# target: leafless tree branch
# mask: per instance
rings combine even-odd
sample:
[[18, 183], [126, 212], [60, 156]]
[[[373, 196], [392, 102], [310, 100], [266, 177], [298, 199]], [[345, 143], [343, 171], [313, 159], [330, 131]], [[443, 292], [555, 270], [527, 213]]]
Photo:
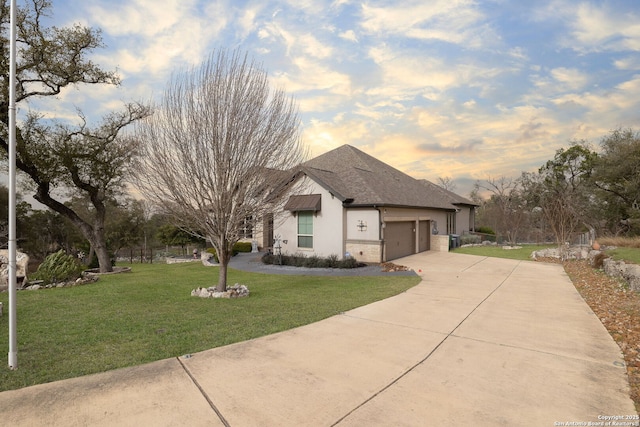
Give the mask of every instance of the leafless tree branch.
[[295, 103], [281, 90], [270, 91], [267, 75], [258, 65], [239, 52], [218, 51], [207, 59], [201, 66], [175, 76], [167, 87], [154, 115], [139, 123], [136, 132], [140, 153], [137, 169], [137, 183], [142, 193], [169, 213], [181, 224], [204, 233], [216, 249], [221, 265], [218, 290], [226, 290], [226, 268], [233, 244], [239, 240], [243, 225], [247, 218], [261, 218], [272, 210], [279, 196], [272, 191], [281, 183], [284, 171], [290, 171], [306, 159], [306, 152], [300, 140], [298, 111]]

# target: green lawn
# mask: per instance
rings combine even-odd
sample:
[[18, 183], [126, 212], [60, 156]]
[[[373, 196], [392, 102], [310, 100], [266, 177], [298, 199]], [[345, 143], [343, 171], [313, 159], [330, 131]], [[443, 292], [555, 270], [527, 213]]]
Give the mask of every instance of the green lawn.
[[459, 248], [457, 248], [451, 252], [466, 254], [483, 256], [504, 258], [522, 260], [531, 260], [531, 254], [535, 251], [551, 247], [554, 245], [523, 245], [521, 249], [511, 249], [507, 250], [498, 245], [499, 246], [474, 246]]
[[615, 249], [608, 249], [604, 252], [611, 257], [616, 260], [623, 260], [630, 263], [640, 264], [640, 248], [622, 247], [618, 247]]
[[[17, 298], [18, 370], [9, 371], [6, 361], [0, 371], [0, 391], [12, 389], [174, 357], [270, 334], [314, 322], [331, 316], [402, 292], [420, 282], [419, 277], [334, 277], [266, 275], [229, 270], [229, 284], [239, 283], [247, 285], [252, 293], [248, 298], [219, 300], [190, 297], [193, 288], [212, 286], [217, 279], [218, 269], [197, 263], [180, 264], [134, 264], [132, 273], [104, 276], [97, 283], [78, 287], [32, 291], [19, 291]], [[5, 314], [0, 319], [0, 353], [6, 356], [8, 352], [8, 296], [6, 292], [0, 294], [0, 301], [4, 302]]]

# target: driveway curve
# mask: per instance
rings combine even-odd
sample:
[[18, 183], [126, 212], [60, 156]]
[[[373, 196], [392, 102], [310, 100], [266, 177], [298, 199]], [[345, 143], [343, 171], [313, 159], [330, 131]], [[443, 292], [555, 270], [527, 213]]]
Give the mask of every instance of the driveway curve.
[[637, 426], [638, 416], [631, 401], [622, 352], [587, 305], [559, 265], [481, 257], [449, 253], [426, 252], [395, 261], [412, 268], [423, 278], [420, 284], [399, 295], [300, 328], [191, 355], [120, 370], [0, 393], [0, 419], [4, 425], [62, 425], [319, 426], [363, 426], [518, 425], [535, 426], [584, 425], [615, 420]]

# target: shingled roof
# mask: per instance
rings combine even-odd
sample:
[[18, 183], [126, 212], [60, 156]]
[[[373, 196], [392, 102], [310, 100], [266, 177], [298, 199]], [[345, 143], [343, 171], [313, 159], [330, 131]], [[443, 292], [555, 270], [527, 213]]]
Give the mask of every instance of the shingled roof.
[[350, 145], [344, 145], [302, 164], [302, 171], [348, 206], [378, 206], [424, 208], [430, 208], [452, 210], [456, 209], [458, 204], [473, 204], [472, 202], [445, 190], [425, 180], [417, 180], [406, 174], [369, 155]]

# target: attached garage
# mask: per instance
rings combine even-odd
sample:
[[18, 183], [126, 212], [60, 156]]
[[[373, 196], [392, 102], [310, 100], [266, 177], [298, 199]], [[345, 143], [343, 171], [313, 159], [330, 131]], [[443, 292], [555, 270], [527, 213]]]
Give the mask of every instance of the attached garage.
[[386, 222], [384, 231], [385, 253], [385, 259], [388, 261], [410, 255], [415, 254], [415, 222], [411, 221], [402, 221], [398, 222]]
[[430, 221], [419, 221], [419, 252], [422, 252], [430, 250], [430, 238], [431, 234], [430, 225]]
[[[301, 240], [306, 241], [305, 254], [325, 257], [338, 255], [351, 256], [371, 262], [384, 262], [435, 249], [442, 250], [442, 236], [438, 236], [437, 224], [456, 226], [456, 231], [461, 234], [472, 228], [474, 203], [425, 180], [417, 180], [352, 146], [344, 145], [319, 156], [304, 163], [291, 174], [283, 173], [281, 190], [288, 198], [283, 206], [278, 208], [273, 226], [267, 221], [264, 228], [269, 234], [279, 235], [289, 252], [295, 253]], [[308, 233], [300, 233], [299, 216], [290, 214], [299, 211], [313, 212], [313, 226], [308, 228]], [[455, 223], [446, 222], [448, 218], [455, 219]]]

